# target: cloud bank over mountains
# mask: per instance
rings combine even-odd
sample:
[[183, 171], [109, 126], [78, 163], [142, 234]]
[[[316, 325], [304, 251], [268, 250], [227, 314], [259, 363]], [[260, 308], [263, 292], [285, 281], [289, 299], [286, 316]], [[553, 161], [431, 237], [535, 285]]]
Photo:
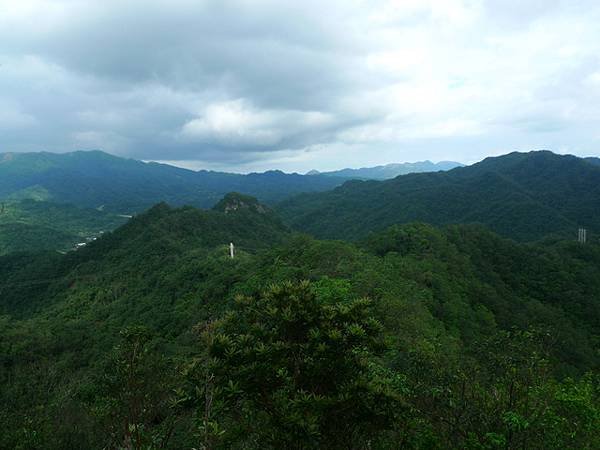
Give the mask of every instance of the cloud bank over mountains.
[[0, 0], [0, 151], [65, 151], [95, 148], [140, 159], [170, 161], [189, 166], [239, 170], [279, 167], [290, 170], [329, 169], [425, 159], [473, 161], [486, 155], [513, 150], [545, 148], [582, 155], [600, 155], [600, 5], [597, 1], [509, 0], [347, 0], [287, 2], [271, 0], [95, 0], [83, 2], [74, 0]]

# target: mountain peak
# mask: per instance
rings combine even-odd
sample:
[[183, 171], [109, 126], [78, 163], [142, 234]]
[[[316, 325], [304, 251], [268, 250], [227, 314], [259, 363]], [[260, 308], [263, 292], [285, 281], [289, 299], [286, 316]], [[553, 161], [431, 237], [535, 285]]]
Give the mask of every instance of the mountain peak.
[[488, 158], [474, 165], [446, 172], [434, 172], [402, 176], [387, 181], [347, 182], [333, 191], [296, 197], [281, 203], [277, 208], [278, 213], [294, 228], [320, 237], [336, 239], [359, 239], [393, 224], [417, 221], [441, 225], [452, 223], [476, 223], [486, 225], [504, 236], [523, 241], [537, 240], [551, 234], [571, 236], [578, 227], [583, 227], [596, 234], [600, 228], [600, 166], [571, 155], [557, 155], [547, 151], [524, 152], [515, 152], [501, 156]]
[[224, 196], [224, 198], [215, 205], [213, 209], [227, 214], [236, 211], [247, 210], [261, 214], [266, 214], [269, 210], [254, 197], [234, 192], [230, 192]]
[[[436, 163], [427, 160], [416, 162], [394, 163], [370, 167], [364, 167], [357, 169], [347, 168], [335, 171], [327, 172], [323, 172], [320, 174], [337, 177], [360, 179], [367, 179], [380, 180], [391, 179], [401, 175], [405, 175], [411, 173], [446, 171], [463, 166], [461, 163], [449, 161], [443, 161]], [[312, 170], [306, 175], [311, 175]]]

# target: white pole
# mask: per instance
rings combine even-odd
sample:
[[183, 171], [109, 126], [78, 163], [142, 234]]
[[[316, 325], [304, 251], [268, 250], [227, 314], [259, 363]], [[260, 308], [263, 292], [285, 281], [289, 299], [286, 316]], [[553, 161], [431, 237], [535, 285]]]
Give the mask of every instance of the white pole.
[[583, 228], [579, 228], [578, 231], [578, 242], [582, 244], [586, 244], [587, 240], [587, 229]]
[[229, 247], [230, 251], [230, 256], [233, 260], [234, 256], [234, 244], [232, 243], [231, 242]]

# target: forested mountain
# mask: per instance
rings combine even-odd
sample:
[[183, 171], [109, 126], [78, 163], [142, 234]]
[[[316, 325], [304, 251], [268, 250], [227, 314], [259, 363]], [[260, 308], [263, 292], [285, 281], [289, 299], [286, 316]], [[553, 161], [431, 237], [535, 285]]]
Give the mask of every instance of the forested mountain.
[[594, 157], [590, 157], [586, 158], [583, 158], [587, 161], [595, 165], [599, 165], [600, 167], [600, 158]]
[[463, 166], [463, 164], [451, 161], [443, 161], [436, 163], [427, 160], [413, 163], [396, 163], [372, 167], [356, 169], [347, 168], [341, 170], [325, 172], [312, 171], [308, 174], [317, 174], [340, 177], [351, 179], [368, 179], [381, 180], [394, 178], [398, 176], [413, 173], [445, 171], [450, 170], [454, 168]]
[[536, 240], [552, 233], [575, 238], [578, 227], [586, 227], [590, 233], [600, 233], [600, 167], [573, 156], [560, 156], [547, 151], [525, 153], [512, 153], [504, 156], [489, 158], [474, 165], [443, 172], [407, 175], [384, 181], [349, 181], [334, 190], [322, 193], [304, 194], [282, 202], [277, 209], [286, 222], [293, 227], [320, 237], [354, 239], [366, 236], [369, 232], [381, 230], [395, 223], [404, 223], [417, 220], [433, 224], [480, 223], [505, 236], [520, 240]]
[[25, 199], [45, 200], [60, 203], [70, 203], [81, 207], [96, 208], [127, 214], [141, 211], [160, 201], [166, 201], [175, 205], [187, 204], [210, 209], [226, 192], [235, 191], [255, 196], [264, 202], [271, 203], [280, 201], [293, 194], [330, 189], [342, 183], [338, 178], [323, 176], [309, 177], [297, 174], [286, 174], [280, 171], [272, 171], [245, 175], [208, 171], [193, 171], [158, 163], [146, 163], [136, 160], [121, 158], [98, 151], [80, 152], [64, 153], [66, 154], [40, 153], [0, 153], [0, 199], [18, 200]]
[[[56, 252], [0, 256], [0, 423], [0, 448], [41, 449], [120, 448], [309, 448], [438, 449], [597, 448], [599, 419], [598, 386], [600, 319], [600, 245], [548, 239], [536, 244], [518, 244], [476, 226], [434, 227], [422, 224], [397, 225], [356, 243], [317, 240], [290, 232], [270, 209], [245, 195], [230, 194], [209, 211], [158, 205], [79, 250], [61, 256]], [[229, 258], [228, 243], [236, 244], [236, 257]]]
[[103, 233], [114, 229], [125, 222], [127, 218], [122, 216], [92, 209], [80, 208], [70, 205], [30, 200], [0, 202], [0, 255], [13, 252], [45, 250], [55, 250], [64, 251], [72, 249], [76, 244], [86, 243]]

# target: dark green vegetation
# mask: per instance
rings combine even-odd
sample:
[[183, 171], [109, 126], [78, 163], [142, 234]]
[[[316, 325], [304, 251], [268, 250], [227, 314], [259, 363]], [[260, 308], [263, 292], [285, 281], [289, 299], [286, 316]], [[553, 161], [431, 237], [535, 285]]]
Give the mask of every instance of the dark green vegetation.
[[21, 251], [54, 250], [66, 251], [72, 249], [77, 243], [84, 243], [98, 236], [103, 232], [112, 230], [126, 221], [125, 217], [91, 209], [79, 208], [71, 205], [55, 204], [41, 201], [24, 200], [19, 202], [0, 202], [0, 255]]
[[[403, 163], [389, 164], [380, 166], [356, 169], [345, 169], [328, 172], [320, 172], [321, 175], [335, 176], [350, 179], [366, 179], [381, 180], [394, 178], [400, 175], [404, 175], [412, 173], [433, 172], [450, 170], [454, 168], [463, 166], [462, 164], [450, 161], [444, 161], [436, 163], [429, 161], [423, 161], [412, 163]], [[311, 171], [310, 174], [320, 174], [316, 171]]]
[[[600, 244], [582, 246], [570, 240], [550, 239], [529, 245], [504, 239], [480, 226], [453, 225], [442, 228], [421, 224], [396, 225], [355, 243], [319, 240], [290, 232], [269, 209], [241, 194], [232, 194], [210, 211], [158, 205], [84, 248], [64, 255], [54, 252], [0, 256], [0, 449], [160, 448], [249, 449], [309, 448], [529, 449], [599, 449]], [[228, 242], [236, 243], [236, 258], [228, 258]]]
[[339, 178], [323, 176], [311, 177], [274, 171], [244, 175], [203, 171], [196, 172], [167, 165], [120, 158], [98, 151], [61, 154], [43, 153], [0, 153], [0, 255], [17, 251], [54, 250], [63, 251], [97, 236], [101, 231], [110, 231], [126, 221], [119, 214], [130, 216], [162, 201], [175, 205], [190, 205], [210, 209], [226, 192], [237, 191], [255, 195], [267, 203], [278, 202], [293, 194], [330, 189], [341, 183]]
[[573, 156], [559, 156], [547, 151], [526, 153], [516, 153], [494, 158], [488, 158], [478, 164], [445, 172], [406, 175], [388, 181], [350, 181], [329, 192], [300, 195], [284, 202], [277, 208], [280, 215], [290, 226], [323, 238], [357, 239], [367, 236], [370, 232], [382, 230], [393, 224], [420, 221], [438, 225], [457, 223], [481, 223], [502, 235], [523, 241], [538, 240], [550, 234], [575, 238], [579, 226], [587, 228], [590, 234], [600, 232], [600, 166]]
[[584, 159], [590, 163], [595, 165], [599, 165], [600, 167], [600, 158], [594, 157], [589, 157]]
[[102, 208], [108, 211], [130, 214], [141, 211], [163, 200], [174, 205], [191, 205], [210, 209], [226, 192], [235, 191], [255, 196], [265, 203], [278, 202], [294, 194], [331, 189], [342, 182], [339, 178], [323, 176], [306, 176], [273, 171], [245, 175], [206, 171], [197, 172], [157, 163], [149, 163], [116, 157], [99, 151], [60, 154], [46, 153], [10, 153], [0, 154], [0, 200], [7, 199], [19, 200], [24, 198], [74, 204], [81, 207]]

